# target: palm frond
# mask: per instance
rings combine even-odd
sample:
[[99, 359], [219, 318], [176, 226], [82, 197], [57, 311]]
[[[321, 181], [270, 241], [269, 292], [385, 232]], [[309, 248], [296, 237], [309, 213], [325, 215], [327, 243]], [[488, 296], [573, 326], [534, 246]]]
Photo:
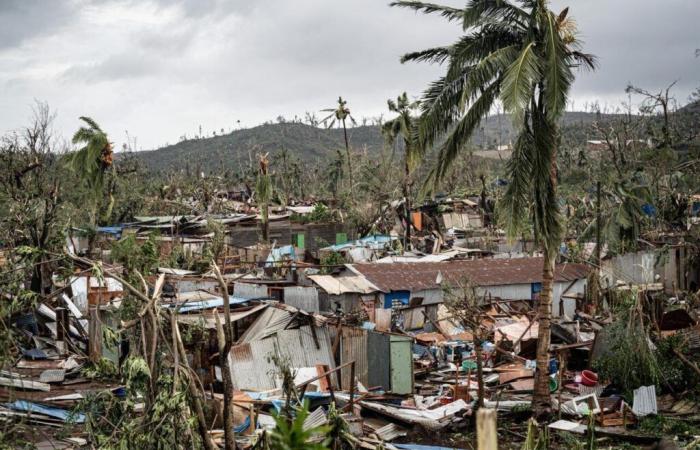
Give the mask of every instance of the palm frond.
[[512, 154], [506, 165], [506, 172], [509, 183], [501, 203], [502, 219], [504, 228], [509, 238], [514, 238], [521, 232], [532, 195], [532, 168], [536, 150], [533, 134], [528, 125], [528, 113], [523, 118], [523, 125], [514, 146]]
[[513, 29], [506, 24], [500, 24], [487, 26], [480, 30], [462, 37], [450, 47], [450, 54], [448, 70], [446, 74], [447, 78], [457, 77], [463, 67], [476, 64], [483, 59], [488, 57], [494, 52], [506, 47], [521, 43], [523, 39], [522, 33], [517, 30]]
[[532, 126], [535, 148], [534, 157], [532, 161], [533, 197], [533, 210], [534, 228], [537, 236], [545, 250], [556, 251], [561, 239], [563, 228], [561, 213], [556, 195], [556, 163], [555, 159], [557, 142], [557, 132], [556, 125], [549, 119], [545, 113], [535, 108], [532, 112]]
[[432, 146], [440, 136], [445, 134], [460, 116], [461, 112], [459, 108], [461, 98], [463, 94], [463, 88], [468, 80], [469, 68], [466, 68], [462, 76], [454, 80], [449, 81], [444, 77], [432, 82], [424, 93], [421, 105], [421, 117], [416, 130], [417, 138], [421, 146], [428, 148]]
[[462, 19], [462, 9], [437, 4], [418, 1], [396, 1], [390, 3], [389, 6], [394, 7], [399, 7], [411, 9], [428, 14], [438, 13], [443, 17], [450, 21], [456, 21]]
[[512, 114], [515, 122], [520, 124], [524, 110], [528, 105], [533, 93], [533, 87], [540, 77], [541, 71], [540, 62], [535, 52], [535, 42], [529, 42], [523, 48], [517, 58], [507, 69], [504, 77], [501, 98], [503, 102], [504, 109]]
[[468, 110], [464, 115], [450, 131], [444, 143], [439, 149], [434, 180], [435, 183], [439, 182], [444, 176], [456, 157], [469, 141], [474, 131], [478, 126], [484, 117], [488, 114], [498, 95], [499, 87], [499, 82], [495, 80], [492, 84], [485, 88], [481, 95], [473, 102]]
[[507, 47], [501, 48], [493, 52], [485, 58], [481, 59], [477, 65], [473, 67], [469, 73], [467, 82], [465, 87], [462, 91], [462, 96], [460, 100], [460, 108], [465, 107], [480, 90], [483, 86], [487, 86], [495, 79], [503, 74], [518, 56], [518, 49], [516, 45], [512, 45]]
[[528, 12], [505, 0], [471, 0], [467, 5], [463, 13], [463, 29], [467, 29], [488, 23], [501, 22], [508, 22], [517, 24], [525, 28], [529, 16]]
[[85, 116], [80, 116], [79, 119], [80, 120], [86, 123], [89, 127], [98, 132], [103, 133], [102, 129], [100, 127], [92, 118]]
[[424, 62], [442, 64], [449, 57], [450, 53], [449, 47], [435, 47], [437, 48], [432, 48], [405, 54], [400, 58], [400, 63], [413, 62]]
[[598, 65], [597, 58], [595, 55], [578, 51], [572, 51], [571, 54], [572, 59], [577, 63], [577, 66], [581, 67], [586, 70], [592, 71], [596, 69]]
[[574, 78], [567, 56], [568, 52], [564, 43], [559, 33], [557, 25], [557, 17], [550, 11], [544, 14], [545, 50], [546, 68], [543, 75], [546, 86], [544, 99], [546, 103], [547, 110], [547, 114], [550, 120], [556, 120], [565, 109], [567, 102], [569, 90]]

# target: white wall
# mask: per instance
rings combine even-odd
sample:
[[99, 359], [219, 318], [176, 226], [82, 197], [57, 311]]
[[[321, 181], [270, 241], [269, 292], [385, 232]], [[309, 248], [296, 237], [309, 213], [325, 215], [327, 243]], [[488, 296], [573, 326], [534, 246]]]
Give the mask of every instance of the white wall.
[[[519, 284], [492, 286], [488, 287], [484, 290], [493, 297], [512, 300], [527, 300], [531, 299], [531, 284]], [[422, 303], [424, 305], [443, 303], [443, 291], [440, 289], [432, 289], [413, 292], [410, 298], [421, 297], [424, 299]], [[558, 316], [560, 300], [565, 290], [570, 286], [571, 282], [555, 282], [553, 289], [552, 311], [554, 316]], [[585, 291], [586, 283], [586, 279], [579, 279], [571, 286], [566, 295], [583, 294]], [[567, 316], [571, 318], [575, 311], [576, 303], [574, 299], [564, 298], [564, 311]], [[483, 295], [484, 291], [480, 289], [480, 294]]]
[[[657, 282], [663, 283], [666, 292], [673, 295], [676, 290], [687, 290], [691, 281], [697, 281], [697, 273], [692, 273], [692, 269], [688, 263], [688, 253], [684, 247], [678, 248], [670, 248], [665, 255], [654, 251], [642, 251], [620, 255], [604, 260], [602, 265], [601, 276], [604, 286], [612, 286], [618, 280], [633, 284], [647, 284]], [[659, 280], [655, 279], [658, 274]]]

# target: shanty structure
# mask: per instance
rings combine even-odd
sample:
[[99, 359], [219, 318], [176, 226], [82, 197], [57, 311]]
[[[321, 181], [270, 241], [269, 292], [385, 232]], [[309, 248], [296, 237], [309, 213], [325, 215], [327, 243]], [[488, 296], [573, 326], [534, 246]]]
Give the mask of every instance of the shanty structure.
[[286, 305], [275, 305], [266, 308], [253, 324], [246, 330], [229, 354], [232, 381], [235, 389], [261, 392], [281, 388], [281, 380], [275, 359], [285, 361], [294, 369], [300, 370], [320, 366], [335, 368], [330, 333], [328, 328], [320, 317], [311, 315], [305, 312]]
[[[413, 392], [414, 385], [413, 378], [413, 358], [412, 353], [413, 339], [409, 336], [373, 331], [361, 328], [344, 326], [340, 331], [340, 365], [355, 361], [355, 378], [366, 387], [380, 387], [384, 390], [396, 394], [408, 394]], [[343, 370], [341, 384], [343, 389], [349, 390], [352, 383], [350, 370]]]
[[[377, 288], [379, 296], [379, 306], [383, 308], [437, 304], [443, 302], [445, 288], [468, 280], [486, 294], [494, 298], [514, 300], [537, 300], [542, 289], [541, 269], [543, 262], [542, 258], [528, 258], [464, 260], [437, 262], [374, 264], [359, 264], [347, 265], [347, 270], [364, 279]], [[584, 294], [589, 267], [583, 264], [566, 263], [557, 265], [555, 269], [553, 299], [554, 313], [564, 313], [572, 317], [576, 306], [576, 297]]]
[[365, 277], [346, 272], [342, 276], [324, 275], [320, 274], [316, 275], [309, 275], [308, 279], [312, 281], [319, 291], [319, 304], [320, 310], [329, 312], [339, 310], [347, 313], [359, 308], [361, 303], [367, 303], [373, 309], [379, 298], [379, 289], [367, 280]]

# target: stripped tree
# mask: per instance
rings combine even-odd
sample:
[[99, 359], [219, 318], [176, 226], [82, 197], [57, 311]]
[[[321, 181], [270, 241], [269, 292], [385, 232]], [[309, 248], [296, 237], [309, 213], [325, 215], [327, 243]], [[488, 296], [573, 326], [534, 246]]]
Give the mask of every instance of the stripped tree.
[[423, 148], [416, 137], [415, 132], [417, 118], [413, 116], [413, 112], [419, 108], [420, 102], [410, 102], [405, 92], [395, 100], [388, 100], [388, 107], [390, 111], [399, 114], [395, 118], [383, 124], [382, 131], [388, 144], [392, 147], [400, 138], [403, 145], [404, 155], [404, 168], [403, 191], [405, 216], [406, 222], [404, 240], [404, 248], [408, 250], [411, 244], [410, 238], [411, 234], [411, 189], [413, 182], [412, 173], [420, 162], [424, 154]]
[[347, 160], [350, 194], [350, 198], [354, 203], [354, 185], [351, 156], [347, 130], [346, 121], [349, 120], [354, 125], [356, 125], [356, 121], [352, 116], [345, 100], [340, 97], [338, 99], [338, 104], [336, 108], [330, 108], [322, 110], [324, 112], [330, 112], [330, 114], [321, 121], [329, 128], [333, 127], [336, 123], [340, 126], [342, 126]]
[[256, 189], [256, 200], [261, 214], [261, 218], [263, 241], [267, 243], [269, 242], [269, 202], [271, 201], [273, 190], [271, 179], [269, 172], [269, 166], [268, 153], [262, 155], [258, 155], [259, 161], [259, 171], [257, 176]]

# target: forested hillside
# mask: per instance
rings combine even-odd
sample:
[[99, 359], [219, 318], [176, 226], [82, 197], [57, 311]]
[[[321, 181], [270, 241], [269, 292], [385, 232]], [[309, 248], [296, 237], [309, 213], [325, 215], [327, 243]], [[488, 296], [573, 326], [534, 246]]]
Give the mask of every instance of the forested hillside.
[[[252, 128], [236, 130], [228, 134], [203, 138], [188, 139], [176, 144], [149, 151], [141, 151], [134, 155], [148, 168], [155, 171], [189, 169], [213, 170], [224, 167], [228, 168], [254, 163], [256, 154], [269, 152], [273, 156], [284, 150], [301, 161], [313, 162], [334, 157], [335, 150], [343, 148], [343, 130], [338, 128], [328, 129], [297, 122], [285, 122], [264, 124]], [[510, 117], [503, 115], [495, 115], [488, 118], [472, 140], [473, 146], [481, 148], [493, 148], [499, 145], [505, 145], [514, 140], [514, 134]], [[378, 125], [368, 125], [348, 128], [348, 136], [352, 147], [357, 151], [365, 151], [372, 156], [378, 154], [385, 145]], [[566, 114], [562, 121], [565, 128], [580, 127], [586, 129], [596, 118], [596, 113], [572, 112]], [[585, 139], [585, 131], [577, 130], [576, 135], [578, 139]]]

